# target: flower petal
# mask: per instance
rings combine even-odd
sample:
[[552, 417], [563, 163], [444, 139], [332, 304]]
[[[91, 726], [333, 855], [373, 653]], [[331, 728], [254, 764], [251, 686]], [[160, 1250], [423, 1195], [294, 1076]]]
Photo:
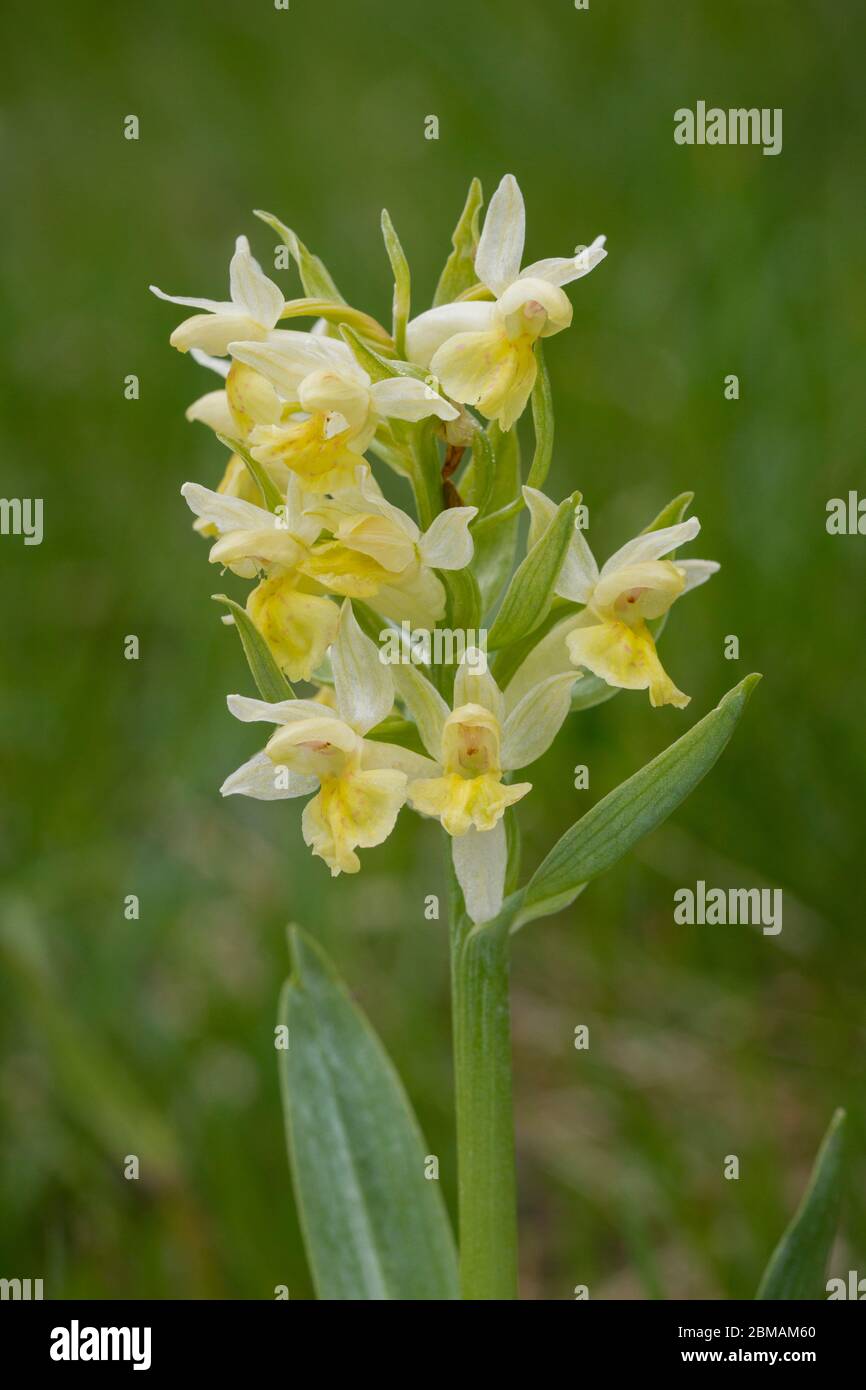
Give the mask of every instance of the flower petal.
[[407, 653], [407, 660], [394, 666], [393, 675], [399, 695], [416, 724], [422, 743], [433, 759], [439, 760], [442, 752], [442, 732], [450, 711], [448, 705], [432, 684], [410, 661]]
[[475, 271], [480, 281], [499, 295], [519, 274], [525, 239], [525, 208], [522, 194], [514, 175], [506, 174], [501, 181], [489, 204], [475, 259]]
[[221, 795], [225, 796], [239, 794], [262, 800], [275, 800], [291, 798], [311, 793], [318, 788], [317, 778], [299, 775], [285, 766], [275, 764], [264, 751], [258, 753], [226, 778], [220, 789]]
[[655, 707], [669, 703], [684, 709], [690, 698], [677, 689], [661, 665], [651, 634], [643, 621], [634, 626], [619, 622], [605, 622], [589, 626], [573, 628], [566, 639], [573, 663], [586, 667], [610, 685], [626, 689], [649, 689], [651, 704]]
[[181, 489], [181, 494], [192, 511], [208, 523], [216, 526], [221, 533], [237, 530], [259, 530], [275, 526], [276, 519], [275, 515], [252, 503], [214, 491], [196, 483], [186, 481]]
[[634, 627], [636, 620], [654, 619], [662, 616], [682, 593], [685, 586], [685, 575], [681, 567], [668, 560], [656, 560], [623, 566], [601, 576], [593, 594], [591, 609], [608, 621], [623, 621]]
[[364, 734], [381, 722], [391, 712], [394, 702], [394, 683], [390, 669], [380, 661], [378, 648], [361, 630], [355, 618], [350, 600], [345, 600], [341, 609], [339, 633], [330, 654], [334, 678], [337, 707], [341, 717], [359, 733]]
[[[523, 697], [552, 675], [565, 673], [573, 666], [565, 639], [575, 626], [576, 616], [571, 616], [559, 623], [537, 643], [518, 668], [505, 690], [505, 705], [507, 713], [514, 710]], [[578, 678], [577, 673], [573, 672], [574, 678]]]
[[196, 348], [190, 348], [190, 356], [194, 361], [223, 377], [227, 377], [231, 364], [226, 358], [214, 356]]
[[[345, 345], [297, 330], [279, 330], [268, 335], [267, 341], [262, 341], [254, 335], [236, 334], [230, 345], [231, 354], [236, 359], [255, 369], [271, 383], [285, 400], [295, 401], [301, 380], [311, 372], [318, 369], [352, 364]], [[247, 335], [254, 341], [240, 341]]]
[[517, 704], [506, 720], [503, 728], [501, 752], [503, 770], [508, 771], [528, 766], [543, 755], [554, 740], [570, 710], [571, 694], [574, 684], [574, 672], [567, 672], [551, 676], [529, 691]]
[[457, 334], [444, 343], [435, 354], [430, 367], [449, 396], [462, 403], [474, 406], [489, 419], [496, 419], [503, 431], [507, 431], [526, 407], [537, 375], [537, 362], [533, 348], [533, 339], [526, 333], [511, 341], [502, 325], [498, 325], [486, 332]]
[[675, 561], [677, 568], [685, 572], [686, 580], [685, 586], [682, 592], [686, 593], [706, 582], [711, 576], [719, 571], [720, 566], [717, 562], [695, 559]]
[[523, 270], [520, 278], [527, 277], [543, 279], [556, 286], [562, 286], [583, 277], [598, 265], [608, 254], [605, 248], [606, 237], [602, 235], [595, 238], [591, 244], [572, 257], [546, 259], [534, 263]]
[[496, 305], [496, 318], [507, 323], [510, 337], [525, 332], [534, 337], [549, 336], [568, 327], [573, 318], [573, 306], [563, 290], [540, 278], [520, 277], [503, 292]]
[[249, 243], [245, 236], [239, 236], [236, 240], [235, 252], [230, 263], [230, 290], [232, 301], [257, 322], [267, 328], [273, 328], [280, 316], [285, 302], [280, 288], [264, 274], [259, 264], [251, 254]]
[[459, 570], [470, 564], [473, 554], [473, 539], [468, 527], [478, 509], [472, 506], [448, 508], [439, 514], [419, 540], [419, 549], [423, 563], [431, 567], [446, 570]]
[[290, 573], [277, 575], [260, 583], [247, 598], [247, 612], [266, 641], [277, 663], [291, 681], [310, 679], [336, 637], [339, 624], [339, 609], [329, 598], [299, 591], [295, 584], [295, 577]]
[[494, 319], [494, 303], [487, 301], [459, 301], [426, 311], [411, 321], [407, 328], [407, 351], [411, 361], [425, 368], [429, 365], [435, 353], [441, 345], [456, 334], [466, 332], [481, 332], [490, 329]]
[[195, 348], [220, 356], [226, 354], [230, 343], [237, 338], [253, 339], [265, 336], [267, 331], [251, 318], [240, 314], [230, 305], [229, 311], [195, 315], [183, 321], [170, 336], [169, 343], [182, 352]]
[[149, 289], [157, 297], [164, 301], [186, 307], [198, 308], [213, 313], [231, 313], [235, 307], [231, 301], [217, 301], [213, 299], [200, 297], [176, 296], [168, 294], [155, 285], [150, 285]]
[[452, 420], [458, 417], [459, 411], [435, 392], [430, 385], [413, 377], [397, 376], [374, 383], [371, 390], [376, 410], [382, 416], [415, 422], [433, 415], [443, 420]]
[[313, 718], [332, 718], [339, 721], [338, 713], [320, 701], [301, 699], [291, 699], [274, 703], [230, 693], [227, 697], [227, 704], [230, 711], [241, 722], [263, 722], [279, 725], [285, 725]]
[[396, 769], [371, 771], [360, 771], [329, 779], [305, 808], [302, 819], [302, 831], [305, 841], [329, 866], [334, 877], [341, 872], [358, 872], [361, 863], [354, 851], [356, 846], [369, 847], [382, 843], [392, 831], [405, 798], [407, 777]]
[[361, 766], [363, 770], [395, 769], [404, 773], [408, 778], [418, 778], [435, 776], [439, 769], [436, 762], [402, 746], [365, 738], [362, 745], [361, 756]]
[[207, 425], [216, 432], [232, 437], [236, 433], [237, 427], [229, 406], [226, 390], [215, 390], [199, 398], [188, 407], [185, 413], [186, 419], [191, 422], [198, 421]]
[[397, 622], [408, 621], [413, 628], [432, 628], [446, 613], [446, 593], [443, 585], [431, 569], [421, 566], [413, 577], [393, 581], [380, 587], [373, 602], [377, 612]]
[[602, 567], [600, 574], [604, 577], [616, 569], [632, 564], [655, 560], [695, 538], [701, 529], [699, 520], [694, 516], [675, 525], [642, 534], [628, 542], [610, 557]]
[[334, 672], [334, 686], [339, 714], [361, 735], [381, 723], [393, 708], [393, 678], [391, 672], [379, 659], [378, 647], [361, 630], [352, 610], [352, 605], [347, 598], [342, 605], [338, 637], [331, 649], [331, 668]]
[[503, 695], [488, 666], [486, 654], [474, 648], [468, 648], [464, 654], [455, 676], [454, 687], [454, 709], [467, 704], [476, 704], [491, 712], [500, 724], [504, 718], [505, 704]]
[[455, 872], [463, 894], [467, 914], [474, 923], [483, 923], [495, 917], [502, 906], [507, 862], [507, 845], [504, 821], [500, 820], [492, 830], [481, 832], [471, 829], [461, 836], [452, 838], [452, 856]]

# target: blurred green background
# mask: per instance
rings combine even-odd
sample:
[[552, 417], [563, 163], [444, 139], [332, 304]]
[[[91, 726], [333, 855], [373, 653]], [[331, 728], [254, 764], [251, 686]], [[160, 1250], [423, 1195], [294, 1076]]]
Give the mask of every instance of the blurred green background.
[[[512, 985], [524, 1299], [567, 1299], [584, 1282], [594, 1297], [748, 1297], [797, 1197], [834, 1105], [850, 1107], [849, 1200], [831, 1272], [866, 1271], [863, 1069], [863, 539], [825, 534], [825, 502], [863, 484], [862, 6], [837, 0], [593, 1], [584, 13], [567, 0], [336, 3], [312, 0], [126, 5], [10, 2], [0, 135], [4, 173], [2, 494], [45, 498], [44, 544], [0, 537], [3, 632], [0, 956], [2, 963], [2, 1276], [44, 1277], [46, 1297], [270, 1298], [277, 1283], [311, 1297], [285, 1160], [272, 1037], [289, 918], [317, 932], [394, 1055], [454, 1201], [446, 925], [423, 920], [423, 895], [444, 889], [437, 831], [406, 814], [386, 847], [366, 853], [361, 876], [332, 882], [301, 844], [296, 807], [219, 800], [221, 778], [255, 749], [256, 735], [227, 716], [225, 692], [251, 687], [238, 645], [208, 597], [219, 584], [178, 492], [185, 478], [216, 483], [223, 450], [182, 411], [213, 379], [166, 344], [178, 315], [146, 293], [150, 280], [173, 292], [223, 296], [233, 236], [245, 230], [267, 266], [273, 240], [250, 210], [271, 208], [324, 257], [348, 298], [384, 317], [391, 290], [377, 219], [387, 205], [411, 258], [419, 309], [429, 302], [471, 174], [490, 192], [507, 169], [518, 175], [528, 203], [528, 259], [563, 253], [605, 231], [610, 258], [572, 291], [575, 325], [548, 346], [559, 428], [552, 494], [583, 488], [601, 556], [633, 534], [676, 492], [693, 487], [704, 533], [694, 552], [721, 560], [720, 577], [677, 609], [663, 641], [665, 666], [694, 700], [685, 714], [628, 694], [578, 717], [533, 775], [537, 790], [521, 814], [530, 869], [570, 821], [689, 726], [750, 669], [765, 675], [728, 753], [674, 819], [566, 913], [528, 928], [516, 939]], [[672, 892], [700, 878], [712, 885], [784, 888], [784, 932], [774, 939], [746, 927], [676, 927]], [[697, 103], [784, 108], [784, 149], [676, 147], [672, 112]], [[574, 792], [569, 767], [589, 764], [591, 790]], [[140, 1157], [141, 1181], [123, 1179], [123, 1157]], [[740, 1181], [723, 1180], [726, 1154], [740, 1156]], [[739, 374], [740, 400], [723, 399], [725, 374]], [[125, 374], [140, 376], [141, 399], [124, 400]], [[123, 659], [127, 633], [140, 636], [141, 660]], [[124, 919], [125, 895], [140, 896], [140, 921]], [[722, 658], [727, 634], [740, 637], [740, 661]], [[123, 139], [125, 115], [140, 117], [140, 140]], [[590, 1026], [590, 1051], [572, 1047], [579, 1023]], [[439, 141], [423, 139], [426, 115], [439, 116]]]

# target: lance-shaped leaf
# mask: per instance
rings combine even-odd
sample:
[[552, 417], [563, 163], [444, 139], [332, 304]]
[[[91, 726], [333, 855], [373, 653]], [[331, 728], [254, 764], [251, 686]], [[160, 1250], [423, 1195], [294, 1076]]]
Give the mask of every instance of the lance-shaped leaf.
[[476, 176], [471, 182], [466, 201], [452, 237], [452, 251], [442, 271], [433, 300], [433, 307], [451, 302], [477, 282], [474, 264], [479, 238], [479, 220], [483, 199], [482, 185]]
[[[404, 364], [383, 357], [378, 353], [349, 325], [343, 324], [340, 328], [341, 336], [353, 353], [358, 363], [368, 374], [373, 382], [377, 382], [410, 373], [400, 369]], [[416, 375], [416, 368], [410, 374]], [[417, 373], [423, 377], [418, 368]]]
[[835, 1237], [841, 1205], [845, 1123], [845, 1110], [837, 1109], [819, 1149], [806, 1191], [794, 1216], [770, 1259], [756, 1295], [757, 1300], [815, 1300], [824, 1298], [826, 1293], [824, 1279], [827, 1260]]
[[581, 497], [577, 491], [560, 504], [552, 521], [515, 571], [488, 638], [489, 648], [494, 649], [519, 640], [532, 631], [546, 618], [554, 599], [556, 586], [565, 558], [574, 522], [574, 509]]
[[682, 521], [694, 499], [694, 491], [687, 491], [674, 497], [643, 530], [642, 534], [646, 534], [675, 525]]
[[496, 474], [496, 461], [490, 436], [487, 431], [478, 425], [472, 434], [471, 459], [460, 480], [460, 492], [466, 502], [477, 507], [479, 516], [484, 515], [489, 506], [491, 496], [494, 490]]
[[448, 1300], [458, 1298], [456, 1253], [439, 1183], [425, 1178], [426, 1146], [397, 1073], [365, 1017], [349, 997], [320, 947], [295, 928], [290, 934], [294, 970], [281, 995], [279, 1021], [288, 1031], [288, 1046], [278, 1052], [288, 1147], [304, 1240], [318, 1297], [327, 1300]]
[[554, 438], [554, 413], [551, 386], [540, 339], [535, 348], [538, 370], [531, 397], [532, 418], [535, 437], [535, 450], [526, 482], [528, 486], [542, 490], [552, 462]]
[[330, 274], [321, 259], [310, 252], [293, 231], [272, 214], [257, 209], [254, 214], [274, 230], [288, 249], [298, 268], [301, 281], [306, 295], [315, 298], [319, 298], [341, 304], [345, 302]]
[[382, 232], [394, 279], [393, 312], [393, 322], [392, 335], [394, 339], [396, 353], [399, 358], [406, 358], [406, 327], [409, 319], [411, 296], [411, 278], [409, 264], [387, 209], [383, 210], [381, 218]]
[[280, 507], [285, 505], [285, 498], [271, 478], [262, 464], [255, 459], [240, 441], [218, 433], [217, 437], [224, 446], [241, 458], [259, 490], [265, 510], [276, 512]]
[[279, 668], [266, 642], [255, 626], [244, 608], [226, 595], [218, 594], [211, 597], [223, 605], [231, 612], [252, 676], [263, 700], [273, 703], [294, 698], [294, 690]]
[[481, 594], [475, 575], [469, 567], [458, 570], [436, 570], [437, 575], [445, 587], [447, 597], [446, 626], [453, 631], [465, 632], [470, 629], [477, 634], [481, 621]]
[[568, 905], [587, 882], [613, 865], [645, 835], [662, 823], [679, 805], [715, 763], [731, 737], [753, 689], [761, 676], [752, 673], [726, 694], [714, 710], [646, 766], [607, 795], [563, 835], [534, 874], [525, 891], [520, 920], [524, 922], [556, 911]]

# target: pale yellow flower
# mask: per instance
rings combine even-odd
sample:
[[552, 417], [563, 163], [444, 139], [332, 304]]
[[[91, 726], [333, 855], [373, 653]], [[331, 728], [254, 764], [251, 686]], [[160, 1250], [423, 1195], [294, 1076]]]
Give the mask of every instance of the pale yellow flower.
[[[557, 625], [539, 643], [513, 681], [515, 692], [541, 672], [562, 669], [569, 663], [589, 671], [612, 686], [627, 689], [647, 689], [652, 706], [671, 704], [682, 709], [689, 701], [663, 669], [648, 622], [665, 614], [678, 597], [706, 581], [720, 567], [715, 562], [689, 559], [672, 561], [661, 558], [696, 537], [701, 527], [696, 517], [675, 525], [642, 534], [627, 543], [605, 562], [600, 572], [582, 531], [576, 528], [557, 587], [557, 595], [585, 605], [583, 611]], [[532, 517], [530, 541], [549, 523], [556, 509], [553, 502], [532, 488], [523, 489]]]
[[472, 405], [507, 431], [525, 408], [537, 375], [535, 342], [569, 327], [573, 307], [561, 287], [589, 273], [606, 255], [603, 236], [572, 257], [549, 258], [520, 269], [525, 237], [525, 207], [520, 189], [513, 175], [505, 175], [490, 203], [474, 262], [479, 281], [495, 296], [494, 301], [467, 300], [439, 306], [417, 317], [408, 325], [407, 342], [410, 359], [427, 368], [453, 400]]
[[357, 464], [352, 487], [307, 509], [306, 516], [333, 537], [313, 545], [299, 566], [303, 573], [334, 593], [369, 600], [382, 615], [420, 627], [430, 627], [444, 615], [446, 602], [445, 588], [433, 570], [460, 570], [470, 563], [474, 549], [469, 524], [476, 513], [475, 507], [449, 508], [438, 515], [424, 534], [405, 512], [385, 500], [367, 464]]
[[391, 673], [380, 661], [376, 646], [361, 632], [347, 600], [342, 610], [339, 635], [330, 652], [334, 681], [334, 709], [317, 700], [290, 700], [275, 704], [234, 695], [228, 697], [229, 710], [243, 721], [265, 721], [279, 725], [264, 749], [231, 775], [221, 787], [222, 795], [239, 794], [267, 800], [295, 797], [315, 792], [302, 813], [302, 834], [312, 851], [327, 863], [333, 875], [356, 872], [361, 868], [356, 849], [374, 847], [388, 838], [406, 798], [409, 780], [434, 766], [430, 761], [397, 745], [367, 739], [363, 736], [383, 720], [393, 708], [394, 688]]
[[226, 566], [243, 578], [264, 577], [247, 599], [247, 612], [289, 680], [309, 680], [335, 639], [339, 622], [339, 609], [301, 570], [321, 527], [304, 512], [305, 497], [292, 476], [281, 513], [273, 513], [249, 501], [215, 492], [193, 483], [185, 483], [181, 491], [190, 508], [209, 527], [219, 535], [208, 556], [211, 562]]
[[425, 677], [411, 664], [394, 666], [397, 689], [417, 724], [422, 742], [436, 764], [434, 775], [414, 778], [408, 789], [409, 803], [417, 812], [437, 818], [452, 838], [452, 857], [469, 915], [475, 921], [489, 920], [501, 907], [507, 855], [503, 818], [507, 809], [531, 791], [530, 782], [508, 783], [505, 774], [536, 761], [549, 747], [569, 710], [573, 672], [555, 674], [536, 683], [518, 702], [500, 691], [480, 652], [469, 648], [456, 672], [452, 710]]
[[251, 452], [256, 459], [267, 464], [279, 461], [297, 473], [308, 491], [333, 494], [354, 484], [354, 470], [382, 422], [390, 418], [414, 422], [434, 415], [445, 421], [457, 419], [460, 412], [423, 382], [405, 375], [374, 382], [341, 340], [289, 330], [271, 332], [267, 342], [231, 342], [230, 350], [235, 360], [246, 364], [270, 382], [284, 406], [279, 420], [258, 422], [249, 435]]
[[206, 312], [187, 318], [171, 334], [170, 343], [183, 352], [196, 348], [220, 356], [226, 353], [229, 342], [236, 338], [265, 339], [281, 317], [285, 302], [280, 288], [265, 275], [257, 261], [252, 257], [248, 239], [239, 235], [230, 265], [230, 301], [220, 301], [204, 298], [168, 295], [154, 285], [149, 288], [159, 298], [175, 304], [201, 309]]

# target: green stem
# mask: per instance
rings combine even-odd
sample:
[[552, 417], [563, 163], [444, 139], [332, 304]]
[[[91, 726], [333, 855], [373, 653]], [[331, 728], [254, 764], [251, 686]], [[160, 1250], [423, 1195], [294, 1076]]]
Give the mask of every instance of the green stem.
[[481, 927], [473, 926], [462, 912], [453, 911], [451, 934], [452, 997], [456, 1104], [461, 1295], [464, 1300], [514, 1300], [517, 1296], [517, 1242], [515, 1161], [512, 1092], [509, 993], [509, 919], [500, 918]]

